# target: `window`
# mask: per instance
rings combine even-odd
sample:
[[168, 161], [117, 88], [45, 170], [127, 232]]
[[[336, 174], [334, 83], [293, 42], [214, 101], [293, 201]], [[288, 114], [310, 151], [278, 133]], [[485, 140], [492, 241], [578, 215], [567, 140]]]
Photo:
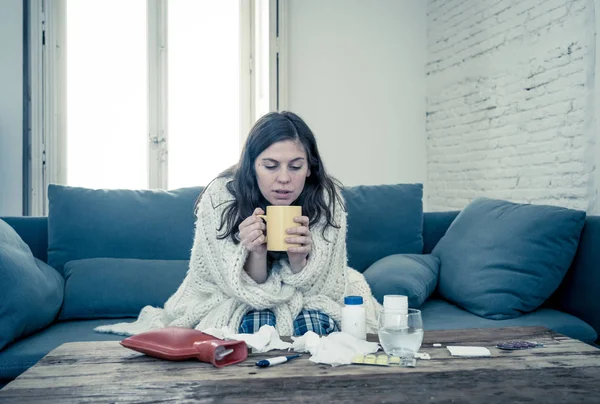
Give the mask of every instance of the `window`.
[[282, 59], [278, 19], [283, 7], [279, 0], [241, 0], [237, 1], [191, 0], [32, 0], [31, 15], [31, 137], [31, 214], [42, 215], [47, 213], [45, 190], [50, 182], [92, 188], [156, 188], [169, 189], [206, 184], [219, 173], [237, 161], [243, 141], [250, 127], [259, 116], [282, 106], [278, 82], [284, 77], [277, 61]]
[[206, 184], [220, 172], [233, 164], [239, 156], [240, 132], [240, 23], [240, 3], [236, 1], [224, 1], [170, 0], [168, 15], [168, 101], [169, 105], [168, 128], [168, 170], [167, 183], [170, 188]]
[[[146, 188], [148, 184], [148, 96], [147, 7], [146, 0], [104, 0], [100, 2], [73, 0], [65, 0], [65, 51], [62, 57], [66, 73], [66, 82], [58, 85], [66, 85], [65, 105], [57, 105], [58, 109], [65, 111], [66, 135], [66, 185], [96, 188]], [[103, 25], [111, 29], [98, 29]]]

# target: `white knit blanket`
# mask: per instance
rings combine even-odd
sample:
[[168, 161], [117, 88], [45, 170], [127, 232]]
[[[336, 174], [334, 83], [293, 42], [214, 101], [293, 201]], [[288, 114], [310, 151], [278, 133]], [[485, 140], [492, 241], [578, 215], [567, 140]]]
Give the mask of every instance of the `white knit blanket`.
[[325, 313], [341, 325], [341, 313], [344, 295], [359, 295], [363, 297], [367, 318], [367, 332], [376, 333], [380, 306], [373, 296], [363, 275], [347, 266], [346, 245], [346, 212], [337, 204], [334, 219], [341, 229], [336, 229], [329, 226], [323, 235], [324, 217], [311, 228], [313, 246], [305, 268], [297, 274], [293, 274], [287, 260], [280, 260], [281, 270], [272, 271], [264, 284], [258, 284], [245, 272], [244, 267], [248, 252], [241, 244], [235, 245], [230, 239], [217, 239], [221, 214], [232, 196], [225, 187], [227, 179], [217, 179], [207, 189], [201, 200], [197, 215], [195, 235], [187, 275], [178, 289], [165, 303], [164, 309], [148, 306], [144, 307], [136, 321], [96, 327], [97, 332], [131, 335], [168, 326], [177, 326], [202, 330], [226, 327], [236, 333], [244, 315], [252, 309], [271, 309], [276, 317], [276, 328], [280, 335], [293, 335], [293, 321], [302, 309], [314, 309]]

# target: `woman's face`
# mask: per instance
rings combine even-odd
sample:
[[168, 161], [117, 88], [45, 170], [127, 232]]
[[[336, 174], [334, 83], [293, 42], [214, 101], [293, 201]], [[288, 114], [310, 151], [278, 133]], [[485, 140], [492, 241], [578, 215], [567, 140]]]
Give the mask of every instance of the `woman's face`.
[[306, 179], [310, 174], [306, 153], [301, 143], [297, 141], [288, 140], [275, 143], [266, 149], [259, 155], [255, 161], [254, 166], [260, 191], [267, 201], [272, 205], [289, 205], [297, 199], [303, 190]]

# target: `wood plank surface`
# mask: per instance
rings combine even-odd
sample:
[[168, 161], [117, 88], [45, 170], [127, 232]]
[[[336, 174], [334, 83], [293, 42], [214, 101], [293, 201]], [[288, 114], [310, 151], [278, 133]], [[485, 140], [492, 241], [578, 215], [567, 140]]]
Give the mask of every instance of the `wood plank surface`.
[[[516, 328], [427, 331], [421, 350], [430, 354], [432, 360], [419, 360], [414, 368], [364, 366], [354, 365], [334, 367], [309, 362], [309, 354], [288, 363], [270, 368], [257, 368], [253, 363], [260, 358], [281, 355], [281, 351], [250, 355], [245, 363], [219, 368], [194, 360], [174, 362], [155, 359], [124, 348], [114, 341], [69, 343], [60, 346], [0, 391], [0, 403], [11, 402], [226, 402], [341, 402], [389, 402], [425, 400], [429, 402], [517, 402], [524, 401], [547, 402], [598, 402], [600, 395], [600, 349], [538, 327], [514, 327]], [[457, 358], [450, 355], [445, 345], [471, 345], [488, 347], [493, 355], [487, 358]], [[536, 341], [544, 347], [518, 351], [503, 351], [494, 347], [497, 343], [516, 339]], [[441, 343], [445, 347], [435, 348], [432, 343]], [[368, 339], [377, 340], [372, 334]]]

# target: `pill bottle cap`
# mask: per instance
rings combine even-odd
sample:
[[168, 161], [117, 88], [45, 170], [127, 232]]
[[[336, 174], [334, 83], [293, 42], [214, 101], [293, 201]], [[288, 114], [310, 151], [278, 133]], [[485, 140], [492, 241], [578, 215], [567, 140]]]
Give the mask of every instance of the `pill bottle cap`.
[[363, 304], [363, 300], [362, 296], [346, 296], [344, 299], [345, 306], [346, 305], [359, 305]]

